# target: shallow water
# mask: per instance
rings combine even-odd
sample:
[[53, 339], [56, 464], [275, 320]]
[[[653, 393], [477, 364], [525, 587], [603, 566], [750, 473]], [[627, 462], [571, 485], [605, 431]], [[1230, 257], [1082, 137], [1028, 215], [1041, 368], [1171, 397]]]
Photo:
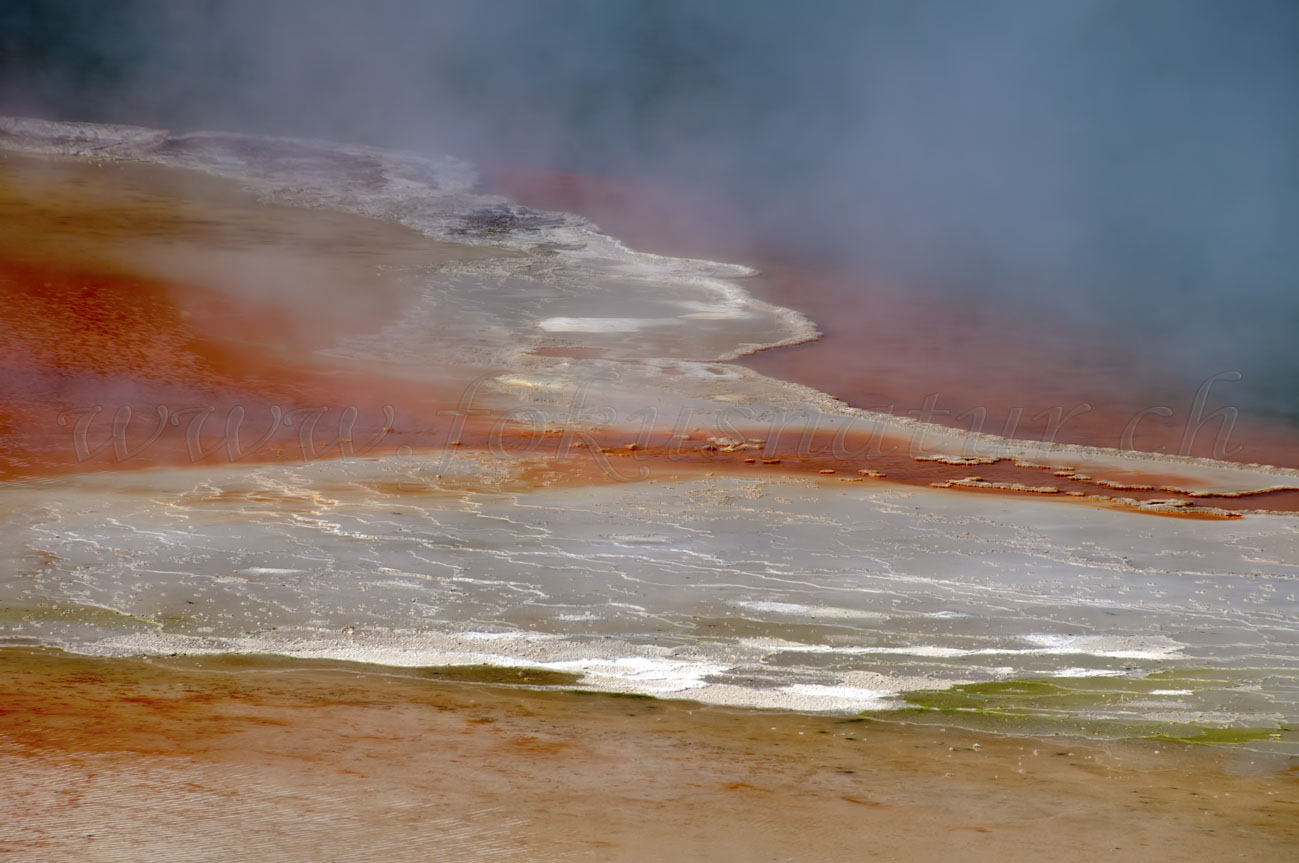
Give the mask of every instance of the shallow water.
[[[265, 652], [410, 665], [500, 663], [582, 674], [579, 687], [686, 697], [723, 704], [844, 712], [922, 707], [913, 693], [1008, 679], [1063, 681], [1016, 702], [970, 705], [971, 723], [992, 713], [1084, 722], [1093, 734], [1191, 736], [1207, 725], [1254, 729], [1254, 746], [1292, 747], [1288, 725], [1298, 721], [1299, 528], [1291, 515], [1219, 510], [1294, 507], [1299, 472], [1255, 465], [972, 435], [909, 418], [859, 412], [819, 392], [765, 377], [726, 359], [814, 336], [810, 320], [747, 294], [742, 266], [635, 253], [574, 215], [537, 212], [473, 191], [469, 167], [447, 160], [317, 143], [5, 121], [0, 144], [42, 154], [6, 160], [5, 216], [33, 239], [6, 246], [7, 267], [65, 267], [62, 282], [10, 278], [5, 290], [41, 305], [7, 319], [9, 480], [0, 492], [8, 527], [0, 544], [0, 639], [101, 654]], [[1118, 694], [1105, 680], [1138, 681]]]
[[1299, 720], [1299, 633], [1299, 527], [1290, 516], [1255, 516], [1226, 523], [1155, 519], [1032, 500], [998, 500], [979, 507], [944, 491], [783, 479], [722, 477], [551, 488], [511, 488], [510, 463], [412, 458], [318, 462], [311, 465], [93, 475], [8, 489], [3, 620], [7, 640], [112, 655], [238, 651], [358, 659], [397, 666], [489, 662], [579, 672], [584, 686], [755, 706], [837, 711], [901, 708], [907, 692], [1009, 678], [1079, 679], [1185, 673], [1203, 680], [1149, 687], [1149, 697], [1075, 704], [1081, 717], [1164, 722], [1145, 732], [1185, 734], [1184, 726], [1231, 724], [1279, 730]]

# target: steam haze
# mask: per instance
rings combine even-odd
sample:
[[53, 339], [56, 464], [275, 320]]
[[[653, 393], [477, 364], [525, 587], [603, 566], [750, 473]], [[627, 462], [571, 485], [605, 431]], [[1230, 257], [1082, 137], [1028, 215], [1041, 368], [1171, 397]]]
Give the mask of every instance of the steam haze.
[[0, 12], [0, 111], [57, 118], [308, 136], [456, 154], [472, 161], [605, 175], [695, 188], [736, 207], [753, 242], [835, 262], [947, 301], [1037, 304], [1061, 324], [1116, 328], [1149, 341], [1151, 359], [1191, 382], [1228, 369], [1245, 374], [1237, 394], [1259, 410], [1294, 417], [1299, 399], [1299, 284], [1299, 6], [1288, 2], [1129, 2], [835, 3], [385, 2], [20, 2], [10, 1]]

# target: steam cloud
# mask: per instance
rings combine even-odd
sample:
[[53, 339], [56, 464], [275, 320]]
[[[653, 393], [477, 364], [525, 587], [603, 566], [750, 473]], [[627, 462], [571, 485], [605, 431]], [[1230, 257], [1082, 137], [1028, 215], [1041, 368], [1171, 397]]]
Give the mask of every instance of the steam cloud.
[[1299, 416], [1299, 242], [1299, 6], [1285, 0], [1231, 4], [1190, 0], [777, 3], [741, 2], [383, 2], [292, 0], [173, 3], [162, 0], [10, 0], [0, 10], [0, 111], [74, 119], [310, 136], [454, 153], [474, 161], [613, 175], [700, 187], [739, 208], [755, 241], [837, 261], [951, 301], [1038, 304], [1061, 321], [1110, 326], [1149, 340], [1152, 361], [1183, 372], [1188, 382], [1237, 368], [1256, 408]]

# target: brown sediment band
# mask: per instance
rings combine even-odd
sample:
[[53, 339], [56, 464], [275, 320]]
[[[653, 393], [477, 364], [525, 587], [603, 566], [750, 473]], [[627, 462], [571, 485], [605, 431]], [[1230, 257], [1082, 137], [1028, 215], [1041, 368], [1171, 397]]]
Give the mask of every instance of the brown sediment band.
[[[978, 476], [970, 476], [965, 466], [936, 460], [919, 460], [906, 454], [907, 440], [867, 435], [860, 437], [812, 433], [793, 443], [767, 445], [757, 458], [742, 449], [727, 451], [708, 441], [706, 430], [697, 430], [685, 440], [668, 433], [643, 435], [634, 449], [612, 444], [618, 433], [605, 430], [554, 430], [541, 435], [523, 431], [509, 432], [486, 423], [467, 429], [463, 442], [472, 450], [531, 463], [533, 476], [545, 476], [548, 484], [571, 484], [696, 477], [703, 473], [753, 477], [773, 476], [804, 477], [812, 481], [843, 480], [842, 471], [855, 473], [854, 479], [871, 479], [900, 485], [998, 494], [1043, 496], [1136, 512], [1187, 518], [1231, 518], [1252, 510], [1279, 512], [1299, 511], [1299, 490], [1275, 490], [1266, 494], [1223, 496], [1221, 507], [1202, 507], [1189, 495], [1178, 499], [1156, 489], [1156, 483], [1114, 482], [1128, 491], [1124, 497], [1082, 491], [1065, 494], [1059, 486], [1045, 486], [1033, 481], [1041, 475], [1036, 467], [1023, 467], [1009, 459], [996, 459]], [[846, 457], [842, 450], [864, 454]]]
[[1003, 737], [869, 719], [716, 708], [685, 702], [450, 682], [402, 669], [265, 657], [101, 659], [23, 648], [0, 648], [0, 763], [7, 781], [0, 783], [0, 850], [30, 860], [229, 858], [232, 841], [280, 860], [361, 859], [571, 859], [577, 855], [622, 861], [788, 858], [855, 861], [866, 851], [900, 859], [991, 861], [1102, 859], [1146, 863], [1154, 846], [1165, 859], [1286, 859], [1299, 837], [1293, 813], [1294, 779], [1275, 761], [1245, 763], [1208, 748], [1151, 740], [1091, 742], [1068, 737]]
[[948, 465], [963, 466], [992, 465], [1008, 459], [1001, 457], [968, 457], [940, 455], [916, 456], [914, 461], [923, 462], [935, 462]]
[[[1059, 486], [1044, 486], [1036, 480], [1041, 470], [1007, 459], [982, 459], [983, 473], [972, 477], [960, 459], [918, 459], [906, 454], [907, 439], [876, 436], [809, 433], [796, 440], [759, 445], [725, 443], [720, 446], [701, 428], [688, 441], [669, 433], [641, 434], [639, 441], [627, 442], [627, 430], [554, 427], [540, 432], [516, 427], [497, 414], [460, 417], [452, 400], [428, 402], [423, 415], [384, 423], [379, 405], [359, 417], [352, 435], [342, 439], [334, 429], [304, 441], [298, 428], [283, 430], [266, 445], [252, 450], [240, 463], [286, 462], [402, 453], [434, 457], [443, 446], [496, 458], [542, 485], [698, 477], [701, 472], [722, 472], [745, 476], [799, 476], [825, 480], [847, 471], [856, 477], [905, 485], [1017, 495], [1047, 495], [1181, 517], [1211, 517], [1207, 508], [1182, 505], [1157, 509], [1145, 502], [1180, 494], [1164, 490], [1160, 482], [1133, 483], [1131, 470], [1124, 470], [1125, 482], [1070, 475], [1071, 484], [1126, 491], [1127, 497], [1062, 495]], [[27, 453], [25, 463], [10, 462], [10, 478], [107, 469], [125, 469], [194, 463], [185, 426], [166, 426], [148, 448], [135, 457], [123, 459], [109, 446], [83, 463], [76, 462], [72, 438], [75, 428], [61, 427], [44, 439], [48, 454], [42, 463]], [[1212, 496], [1226, 510], [1299, 511], [1299, 490], [1279, 488], [1250, 493], [1183, 494], [1186, 504]], [[209, 455], [196, 463], [218, 465], [229, 462], [228, 454], [204, 437], [200, 438]], [[97, 441], [108, 432], [109, 417], [96, 418], [92, 439]]]
[[1212, 491], [1184, 489], [1172, 486], [1160, 486], [1159, 491], [1182, 495], [1193, 498], [1211, 498], [1238, 499], [1259, 496], [1277, 495], [1286, 493], [1299, 491], [1299, 487], [1278, 485], [1260, 489], [1240, 491]]
[[1151, 491], [1155, 490], [1155, 485], [1147, 483], [1127, 483], [1102, 479], [1096, 479], [1091, 481], [1097, 485], [1106, 488], [1115, 490], [1138, 491]]
[[971, 476], [937, 483], [931, 483], [931, 487], [940, 488], [972, 488], [1020, 492], [1036, 494], [1047, 494], [1052, 495], [1059, 494], [1061, 490], [1057, 487], [1051, 486], [1031, 486], [1020, 483], [1004, 482], [989, 482], [978, 476]]

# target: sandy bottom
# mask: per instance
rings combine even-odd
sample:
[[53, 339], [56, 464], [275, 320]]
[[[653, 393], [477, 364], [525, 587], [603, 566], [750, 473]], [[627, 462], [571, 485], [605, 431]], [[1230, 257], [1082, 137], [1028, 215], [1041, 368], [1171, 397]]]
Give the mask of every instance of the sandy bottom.
[[23, 861], [279, 859], [283, 860], [807, 860], [1287, 860], [1299, 838], [1299, 777], [1294, 766], [1171, 744], [990, 737], [961, 731], [852, 719], [708, 708], [690, 703], [440, 681], [337, 663], [258, 659], [98, 660], [12, 647], [0, 652], [0, 680], [6, 695], [0, 715], [0, 854]]

